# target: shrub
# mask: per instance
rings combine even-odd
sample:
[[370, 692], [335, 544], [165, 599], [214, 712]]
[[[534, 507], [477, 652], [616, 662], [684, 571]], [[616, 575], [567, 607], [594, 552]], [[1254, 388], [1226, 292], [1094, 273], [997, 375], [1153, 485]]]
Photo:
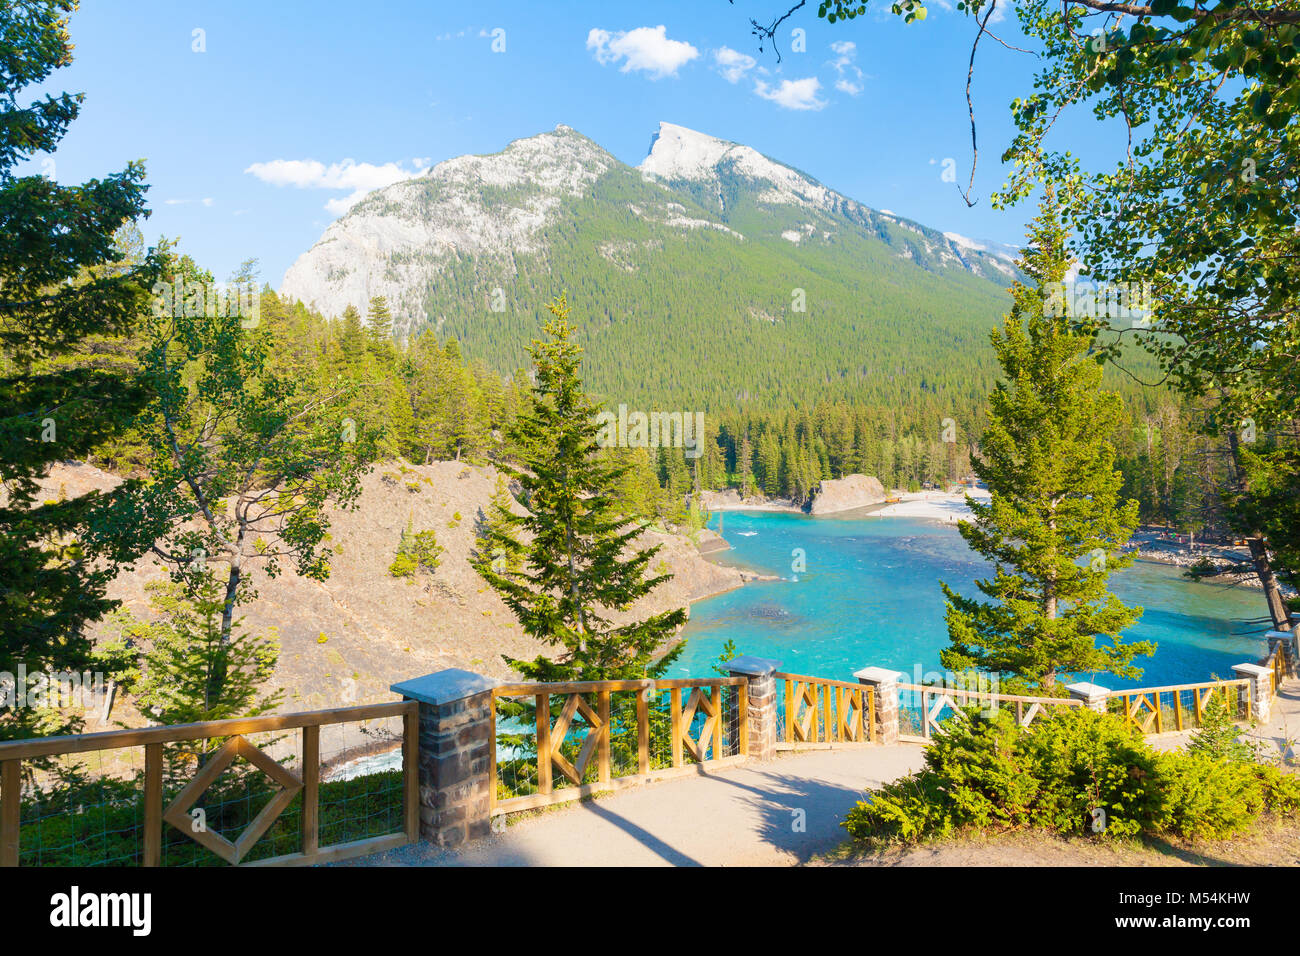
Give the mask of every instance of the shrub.
[[1263, 788], [1254, 767], [1242, 762], [1218, 759], [1203, 753], [1176, 751], [1163, 755], [1161, 779], [1166, 800], [1164, 828], [1167, 832], [1190, 838], [1216, 838], [1247, 830], [1264, 807]]
[[1080, 707], [1062, 710], [1021, 733], [1021, 748], [1026, 752], [1028, 769], [1042, 784], [1042, 798], [1035, 810], [1033, 824], [1067, 834], [1092, 832], [1095, 808], [1105, 812], [1105, 831], [1113, 836], [1130, 836], [1157, 824], [1161, 813], [1157, 758], [1136, 729], [1116, 718]]
[[431, 530], [413, 532], [410, 522], [404, 532], [393, 562], [389, 568], [389, 574], [394, 577], [411, 577], [421, 569], [432, 573], [440, 565], [439, 556], [444, 550], [437, 542], [435, 532]]
[[1284, 772], [1274, 765], [1261, 764], [1254, 767], [1261, 791], [1261, 797], [1266, 808], [1277, 816], [1289, 816], [1300, 814], [1300, 777]]
[[917, 773], [881, 788], [850, 812], [844, 825], [853, 838], [872, 843], [913, 843], [967, 829], [998, 831], [1035, 827], [1066, 835], [1093, 834], [1095, 819], [1103, 824], [1098, 831], [1112, 837], [1166, 834], [1194, 839], [1219, 838], [1247, 829], [1264, 810], [1286, 817], [1300, 813], [1300, 779], [1276, 767], [1241, 759], [1241, 751], [1220, 746], [1222, 735], [1213, 735], [1198, 748], [1161, 754], [1154, 751], [1136, 730], [1115, 716], [1072, 707], [1044, 717], [1027, 729], [1020, 727], [1006, 708], [989, 716], [973, 709], [945, 723], [925, 754], [925, 767]]

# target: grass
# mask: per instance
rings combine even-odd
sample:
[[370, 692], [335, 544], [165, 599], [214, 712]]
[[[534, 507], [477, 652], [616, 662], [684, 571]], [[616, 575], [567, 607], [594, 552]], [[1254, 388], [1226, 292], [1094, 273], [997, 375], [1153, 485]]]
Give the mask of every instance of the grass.
[[[65, 806], [24, 801], [20, 843], [20, 866], [140, 866], [143, 843], [143, 800], [140, 785], [134, 781], [103, 780], [95, 784]], [[403, 783], [400, 769], [361, 776], [347, 781], [322, 782], [319, 787], [319, 843], [323, 847], [401, 831], [403, 824]], [[208, 790], [205, 806], [207, 827], [233, 841], [269, 800], [273, 792], [268, 780], [258, 774], [249, 774]], [[241, 862], [254, 861], [301, 851], [302, 794], [298, 794]], [[224, 861], [164, 821], [162, 861], [165, 866], [225, 866]], [[164, 808], [175, 795], [164, 793]], [[94, 804], [84, 800], [93, 794]]]

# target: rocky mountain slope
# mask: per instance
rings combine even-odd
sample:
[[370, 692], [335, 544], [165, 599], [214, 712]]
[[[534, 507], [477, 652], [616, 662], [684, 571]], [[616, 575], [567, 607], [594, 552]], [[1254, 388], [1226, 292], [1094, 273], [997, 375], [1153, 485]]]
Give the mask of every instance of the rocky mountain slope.
[[[372, 192], [332, 225], [287, 271], [279, 292], [333, 314], [385, 294], [394, 310], [399, 335], [431, 327], [505, 374], [520, 366], [551, 296], [567, 289], [581, 330], [591, 385], [616, 400], [717, 404], [752, 397], [784, 399], [894, 387], [925, 387], [948, 362], [968, 367], [1005, 303], [1013, 256], [1001, 247], [937, 231], [889, 213], [871, 209], [748, 147], [663, 122], [641, 166], [632, 168], [568, 126], [514, 142], [495, 155], [451, 158], [418, 177]], [[920, 354], [932, 365], [928, 379], [909, 359]], [[726, 375], [690, 374], [725, 361]]]
[[[550, 650], [523, 635], [508, 608], [468, 565], [477, 523], [486, 510], [495, 487], [496, 471], [446, 461], [420, 466], [389, 462], [366, 476], [359, 509], [333, 514], [330, 545], [335, 551], [328, 580], [318, 583], [287, 572], [273, 580], [255, 571], [256, 600], [241, 608], [246, 631], [264, 634], [274, 628], [282, 645], [274, 683], [287, 691], [281, 710], [291, 711], [391, 699], [390, 684], [446, 667], [459, 667], [502, 678], [511, 676], [502, 654], [524, 659]], [[614, 620], [627, 620], [676, 607], [741, 585], [742, 572], [705, 561], [696, 545], [683, 536], [647, 531], [642, 543], [663, 545], [658, 559], [675, 577]], [[444, 551], [436, 572], [407, 579], [390, 577], [388, 570], [408, 520], [416, 530], [433, 529]], [[110, 591], [136, 617], [151, 617], [145, 583], [165, 577], [165, 572], [148, 556], [117, 577]], [[54, 468], [42, 488], [48, 498], [113, 487], [115, 477], [85, 464], [62, 464]], [[130, 714], [129, 700], [113, 714], [116, 720]]]

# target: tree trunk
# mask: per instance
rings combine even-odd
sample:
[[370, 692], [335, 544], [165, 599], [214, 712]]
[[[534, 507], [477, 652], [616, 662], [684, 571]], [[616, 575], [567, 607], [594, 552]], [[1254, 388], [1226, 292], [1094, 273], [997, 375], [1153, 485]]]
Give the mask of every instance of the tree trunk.
[[242, 570], [241, 565], [242, 555], [236, 554], [231, 561], [223, 602], [221, 624], [220, 652], [209, 674], [205, 694], [207, 706], [210, 708], [223, 692], [228, 672], [226, 652], [230, 642], [235, 607]]
[[[1290, 630], [1288, 609], [1270, 562], [1266, 540], [1258, 528], [1249, 528], [1245, 533], [1246, 540], [1257, 575], [1261, 583], [1274, 628], [1280, 630]], [[1240, 458], [1240, 438], [1234, 427], [1228, 431], [1229, 446], [1232, 455], [1233, 475], [1232, 479], [1236, 490], [1242, 497], [1250, 494], [1250, 486]]]

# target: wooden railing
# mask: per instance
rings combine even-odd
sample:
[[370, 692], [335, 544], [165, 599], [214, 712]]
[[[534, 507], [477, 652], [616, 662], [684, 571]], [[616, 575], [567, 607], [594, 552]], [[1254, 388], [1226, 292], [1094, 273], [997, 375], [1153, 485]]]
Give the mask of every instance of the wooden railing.
[[1013, 707], [1019, 726], [1027, 727], [1051, 708], [1057, 709], [1082, 706], [1080, 699], [1013, 695], [941, 686], [900, 684], [900, 720], [907, 702], [909, 711], [914, 701], [917, 710], [914, 727], [919, 733], [900, 733], [900, 739], [907, 741], [929, 741], [940, 728], [943, 721], [950, 718], [967, 719], [963, 707], [981, 705], [987, 709]]
[[[149, 867], [161, 865], [165, 822], [229, 864], [239, 864], [295, 798], [300, 797], [300, 850], [248, 864], [273, 865], [322, 863], [391, 849], [418, 839], [418, 706], [413, 700], [319, 711], [34, 739], [0, 743], [0, 866], [18, 866], [22, 847], [23, 762], [142, 747], [144, 751], [143, 810], [139, 863]], [[320, 846], [320, 728], [388, 717], [402, 719], [402, 826], [400, 831], [326, 846]], [[261, 771], [279, 787], [268, 802], [234, 840], [206, 827], [196, 827], [190, 813], [226, 769], [240, 757]], [[163, 780], [165, 745], [224, 739], [165, 808]], [[300, 770], [293, 772], [248, 740], [246, 735], [301, 729]]]
[[1274, 644], [1268, 655], [1259, 661], [1260, 666], [1268, 667], [1271, 671], [1270, 684], [1270, 698], [1275, 698], [1281, 685], [1287, 677], [1291, 676], [1292, 663], [1284, 643], [1280, 642]]
[[865, 685], [785, 673], [774, 673], [777, 684], [777, 750], [813, 749], [875, 742], [875, 688]]
[[[742, 676], [717, 678], [509, 684], [495, 687], [492, 696], [492, 814], [496, 816], [579, 799], [601, 791], [617, 789], [687, 772], [709, 770], [743, 761], [748, 750], [747, 681]], [[723, 699], [729, 688], [730, 703]]]
[[[1117, 713], [1128, 723], [1144, 734], [1156, 734], [1195, 728], [1202, 724], [1205, 710], [1218, 694], [1233, 719], [1250, 719], [1252, 715], [1250, 680], [1235, 679], [1111, 692], [1110, 699], [1117, 702]], [[1185, 704], [1183, 695], [1191, 695]], [[1164, 703], [1167, 694], [1168, 706]]]

